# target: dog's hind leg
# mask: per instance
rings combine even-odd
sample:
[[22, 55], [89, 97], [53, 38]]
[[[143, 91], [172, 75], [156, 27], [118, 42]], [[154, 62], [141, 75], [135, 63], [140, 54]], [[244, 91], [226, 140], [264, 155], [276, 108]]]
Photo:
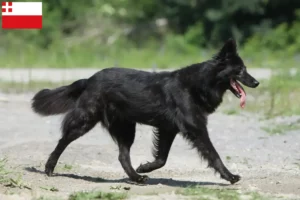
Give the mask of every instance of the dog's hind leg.
[[165, 164], [167, 160], [170, 149], [173, 142], [176, 136], [177, 132], [178, 131], [164, 131], [160, 129], [158, 131], [154, 133], [154, 142], [153, 140], [154, 147], [153, 152], [152, 152], [155, 159], [153, 162], [149, 162], [145, 164], [141, 164], [137, 169], [136, 171], [139, 173], [147, 173], [163, 167]]
[[133, 181], [137, 183], [143, 183], [147, 181], [149, 177], [145, 176], [142, 176], [136, 173], [132, 166], [130, 156], [130, 149], [134, 141], [135, 135], [135, 131], [136, 123], [131, 122], [123, 120], [115, 119], [110, 125], [108, 129], [113, 138], [115, 139], [118, 145], [119, 149], [119, 160], [124, 170], [129, 177], [131, 181]]
[[93, 114], [89, 113], [85, 110], [83, 109], [77, 108], [71, 111], [66, 115], [62, 124], [62, 131], [63, 135], [61, 139], [59, 141], [55, 149], [50, 155], [47, 162], [45, 167], [45, 171], [48, 176], [52, 175], [55, 167], [59, 158], [68, 145], [73, 141], [84, 135], [86, 133], [93, 128], [98, 121], [95, 118]]

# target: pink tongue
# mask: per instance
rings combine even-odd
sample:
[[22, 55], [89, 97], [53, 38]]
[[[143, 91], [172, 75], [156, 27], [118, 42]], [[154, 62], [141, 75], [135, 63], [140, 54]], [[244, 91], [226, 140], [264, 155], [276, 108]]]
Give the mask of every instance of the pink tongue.
[[236, 86], [240, 93], [241, 94], [240, 103], [241, 108], [244, 108], [246, 103], [246, 95], [242, 88], [241, 88], [239, 84], [236, 84]]

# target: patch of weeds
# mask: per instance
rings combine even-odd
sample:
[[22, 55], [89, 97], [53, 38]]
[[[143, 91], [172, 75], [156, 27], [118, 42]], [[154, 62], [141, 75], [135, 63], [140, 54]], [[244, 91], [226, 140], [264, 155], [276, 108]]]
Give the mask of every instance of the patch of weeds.
[[12, 195], [19, 194], [15, 191], [7, 190], [3, 193], [6, 195]]
[[73, 167], [72, 165], [66, 164], [65, 164], [63, 168], [67, 171], [71, 170]]
[[53, 187], [40, 187], [41, 189], [54, 192], [58, 192], [59, 191], [56, 187], [52, 186]]
[[6, 187], [16, 188], [23, 189], [27, 189], [31, 190], [31, 187], [23, 181], [21, 173], [10, 171], [6, 169], [7, 159], [8, 158], [5, 158], [0, 160], [0, 184], [4, 185]]
[[[264, 197], [258, 193], [257, 192], [253, 192], [251, 193], [247, 193], [245, 194], [251, 197], [250, 199], [253, 200], [267, 200], [270, 198]], [[273, 200], [276, 198], [272, 198]]]
[[113, 190], [122, 190], [120, 189], [129, 190], [131, 189], [131, 187], [125, 186], [122, 188], [122, 186], [120, 185], [116, 185], [118, 186], [110, 186], [110, 189]]
[[227, 115], [235, 115], [239, 114], [239, 111], [236, 109], [226, 109], [228, 110], [224, 110], [223, 113]]
[[32, 188], [24, 182], [21, 175], [19, 174], [17, 178], [9, 178], [9, 182], [8, 180], [6, 184], [3, 184], [7, 187], [16, 188], [23, 189], [27, 189], [31, 190]]
[[78, 167], [78, 166], [67, 164], [58, 164], [57, 168], [56, 166], [57, 171], [64, 172], [73, 170]]
[[98, 191], [93, 191], [89, 192], [78, 192], [70, 195], [68, 199], [69, 200], [105, 200], [124, 200], [127, 198], [127, 194], [123, 193], [115, 193], [109, 192], [109, 193]]
[[7, 177], [9, 173], [10, 175], [10, 173], [6, 168], [7, 159], [5, 158], [4, 158], [0, 160], [0, 184], [3, 183], [7, 182], [8, 178]]
[[300, 129], [300, 125], [298, 121], [297, 123], [286, 124], [282, 124], [272, 125], [268, 127], [262, 127], [262, 131], [263, 130], [269, 134], [272, 135], [278, 135], [285, 134], [287, 132]]
[[110, 189], [113, 190], [119, 190], [123, 187], [120, 185], [116, 185], [118, 186], [110, 186]]
[[297, 163], [293, 163], [300, 169], [300, 163], [296, 162]]
[[187, 196], [197, 196], [200, 198], [198, 199], [209, 200], [217, 199], [220, 200], [239, 200], [239, 196], [240, 197], [239, 193], [233, 190], [223, 190], [213, 189], [198, 187], [189, 187], [191, 188], [187, 188], [181, 191], [178, 191], [177, 194], [179, 194]]
[[230, 156], [226, 156], [226, 160], [228, 161], [232, 159], [231, 158]]
[[47, 197], [41, 196], [43, 197], [40, 197], [36, 199], [33, 200], [63, 200], [61, 198], [55, 197]]
[[300, 99], [300, 71], [293, 75], [290, 74], [289, 70], [284, 71], [282, 70], [277, 73], [271, 77], [270, 81], [264, 81], [257, 89], [252, 91], [257, 91], [255, 98], [255, 103], [251, 105], [254, 107], [258, 108], [253, 110], [257, 111], [261, 111], [269, 118], [275, 117], [281, 115], [289, 116], [292, 115], [300, 115], [300, 109], [298, 105], [298, 99]]
[[267, 200], [267, 198], [260, 195], [261, 194], [255, 193], [243, 193], [239, 191], [231, 189], [213, 189], [196, 186], [197, 187], [190, 187], [182, 190], [178, 190], [177, 193], [186, 196], [193, 197], [190, 199], [201, 200], [216, 200], [214, 199], [223, 200], [240, 200], [244, 199], [255, 200]]

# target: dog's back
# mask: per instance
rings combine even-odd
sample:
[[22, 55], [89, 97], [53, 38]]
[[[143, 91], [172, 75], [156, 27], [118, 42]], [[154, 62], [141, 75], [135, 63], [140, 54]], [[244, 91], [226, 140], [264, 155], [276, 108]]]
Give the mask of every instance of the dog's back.
[[[153, 121], [159, 121], [162, 113], [166, 112], [170, 99], [170, 95], [173, 91], [173, 87], [175, 87], [176, 82], [171, 72], [165, 72], [155, 73], [132, 69], [120, 68], [107, 68], [96, 73], [88, 79], [79, 80], [67, 86], [63, 86], [52, 90], [46, 89], [40, 91], [33, 97], [32, 107], [35, 112], [45, 116], [65, 113], [84, 105], [86, 109], [97, 109], [97, 113], [104, 113], [107, 115], [116, 115], [121, 118], [125, 118], [134, 121], [150, 125], [155, 125]], [[99, 119], [103, 119], [103, 117], [99, 117]], [[152, 119], [156, 116], [156, 120]]]
[[[99, 72], [89, 79], [88, 85], [86, 89], [86, 96], [79, 100], [85, 101], [85, 98], [92, 102], [91, 98], [94, 99], [95, 106], [101, 107], [102, 113], [104, 108], [105, 109], [104, 113], [116, 116], [140, 123], [151, 125], [156, 125], [155, 123], [159, 122], [168, 108], [168, 102], [170, 94], [173, 92], [171, 88], [176, 81], [173, 77], [172, 73], [168, 72], [152, 73], [138, 70], [118, 68], [109, 68], [111, 69], [106, 69]], [[92, 93], [95, 95], [88, 95]]]

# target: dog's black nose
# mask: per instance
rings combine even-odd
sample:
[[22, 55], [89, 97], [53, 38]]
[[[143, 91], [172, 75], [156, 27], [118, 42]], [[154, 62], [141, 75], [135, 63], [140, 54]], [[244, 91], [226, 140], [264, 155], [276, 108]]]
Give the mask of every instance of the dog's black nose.
[[253, 83], [255, 88], [256, 87], [260, 84], [259, 82], [255, 80]]

